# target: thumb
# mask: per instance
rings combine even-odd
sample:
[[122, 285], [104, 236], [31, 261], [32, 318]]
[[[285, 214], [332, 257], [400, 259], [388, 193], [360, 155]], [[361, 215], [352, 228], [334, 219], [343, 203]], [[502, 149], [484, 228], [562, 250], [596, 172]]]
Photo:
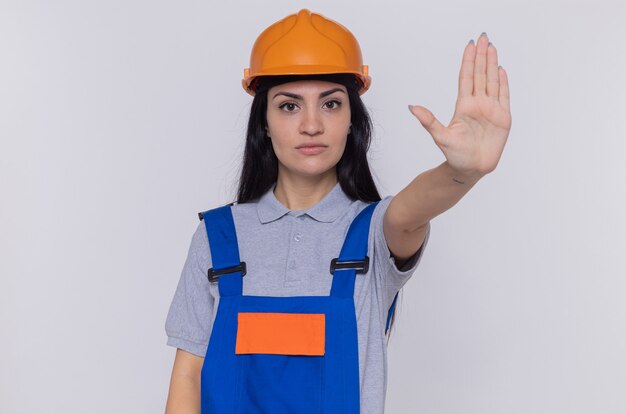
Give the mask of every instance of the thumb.
[[441, 136], [445, 128], [434, 116], [431, 111], [422, 106], [416, 105], [408, 105], [409, 109], [413, 115], [417, 118], [425, 129], [434, 137]]

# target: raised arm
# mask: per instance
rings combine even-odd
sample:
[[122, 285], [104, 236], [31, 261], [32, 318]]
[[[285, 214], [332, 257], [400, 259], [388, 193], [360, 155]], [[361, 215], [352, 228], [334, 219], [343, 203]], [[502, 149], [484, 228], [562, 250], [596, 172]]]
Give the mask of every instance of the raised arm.
[[508, 137], [512, 121], [510, 110], [508, 78], [503, 68], [498, 65], [496, 48], [488, 41], [487, 34], [482, 33], [475, 46], [472, 39], [465, 48], [459, 76], [458, 93], [454, 114], [448, 126], [443, 126], [428, 109], [422, 106], [409, 106], [410, 110], [432, 137], [447, 159], [437, 167], [419, 175], [393, 198], [388, 207], [383, 220], [383, 228], [389, 248], [397, 261], [401, 262], [411, 257], [422, 245], [430, 220], [455, 205], [482, 177], [496, 169]]

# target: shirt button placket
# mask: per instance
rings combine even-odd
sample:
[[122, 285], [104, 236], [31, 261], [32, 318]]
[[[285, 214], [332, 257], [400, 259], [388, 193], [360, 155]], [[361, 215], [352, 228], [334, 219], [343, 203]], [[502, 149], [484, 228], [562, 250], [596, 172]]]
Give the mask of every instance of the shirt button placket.
[[300, 241], [302, 240], [303, 234], [299, 229], [299, 222], [302, 222], [304, 218], [304, 214], [303, 216], [293, 217], [298, 220], [293, 222], [293, 226], [292, 241], [290, 245], [289, 251], [290, 257], [288, 260], [286, 280], [287, 284], [299, 284], [301, 276], [298, 271], [298, 266], [297, 259], [300, 255], [299, 251], [300, 247]]

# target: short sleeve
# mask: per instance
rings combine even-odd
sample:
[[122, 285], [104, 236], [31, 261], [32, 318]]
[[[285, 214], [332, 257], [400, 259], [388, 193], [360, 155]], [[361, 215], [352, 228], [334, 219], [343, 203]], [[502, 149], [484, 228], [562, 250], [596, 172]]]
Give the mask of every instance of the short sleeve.
[[207, 277], [207, 271], [210, 266], [210, 252], [204, 222], [200, 222], [192, 238], [185, 263], [172, 301], [166, 318], [165, 329], [168, 338], [167, 345], [176, 347], [201, 357], [205, 356], [212, 326], [212, 318], [215, 299], [211, 295], [209, 284]]
[[425, 238], [421, 246], [415, 254], [399, 269], [396, 265], [395, 261], [389, 249], [383, 230], [383, 217], [393, 197], [394, 196], [387, 196], [378, 203], [373, 214], [371, 224], [374, 241], [375, 269], [380, 278], [382, 279], [380, 285], [383, 289], [382, 297], [383, 301], [383, 309], [386, 311], [390, 306], [396, 294], [404, 285], [417, 269], [422, 257], [430, 235], [430, 221], [428, 225]]

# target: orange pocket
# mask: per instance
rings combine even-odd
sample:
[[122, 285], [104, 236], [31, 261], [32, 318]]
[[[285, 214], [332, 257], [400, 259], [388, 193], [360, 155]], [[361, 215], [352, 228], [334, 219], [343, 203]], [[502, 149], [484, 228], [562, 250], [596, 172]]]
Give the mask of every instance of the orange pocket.
[[236, 343], [236, 354], [270, 354], [293, 355], [310, 355], [319, 356], [324, 355], [325, 339], [325, 314], [272, 313], [239, 312], [238, 317], [238, 325]]

